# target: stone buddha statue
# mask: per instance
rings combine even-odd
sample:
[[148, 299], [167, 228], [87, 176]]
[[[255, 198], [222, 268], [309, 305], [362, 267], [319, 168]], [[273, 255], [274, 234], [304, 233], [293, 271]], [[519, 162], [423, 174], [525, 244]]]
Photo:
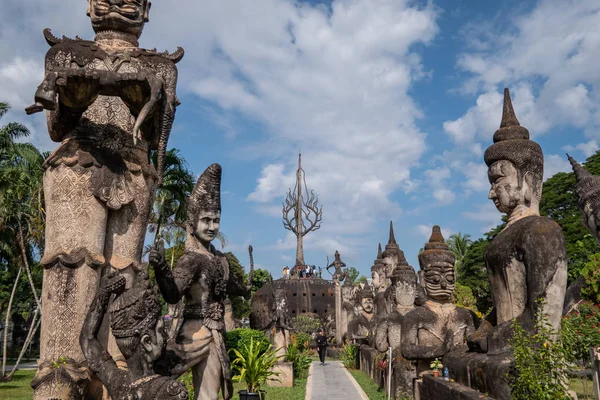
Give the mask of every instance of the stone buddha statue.
[[388, 313], [388, 302], [386, 298], [386, 290], [388, 287], [388, 273], [387, 275], [388, 266], [384, 262], [381, 245], [379, 243], [378, 256], [371, 268], [372, 284], [376, 293], [374, 299], [374, 311], [376, 316], [382, 316]]
[[399, 351], [401, 344], [401, 327], [403, 316], [415, 308], [415, 297], [417, 293], [417, 275], [413, 268], [407, 263], [403, 263], [396, 267], [393, 272], [391, 277], [392, 285], [390, 286], [391, 292], [391, 296], [394, 306], [394, 310], [382, 317], [377, 324], [374, 334], [375, 336], [375, 346], [378, 351], [385, 352], [390, 346], [395, 351]]
[[348, 337], [351, 339], [368, 337], [372, 336], [372, 327], [375, 321], [374, 314], [373, 292], [369, 285], [366, 285], [357, 291], [357, 303], [358, 301], [360, 311], [348, 325]]
[[432, 359], [441, 357], [454, 347], [465, 344], [467, 336], [475, 332], [474, 322], [470, 311], [464, 308], [458, 307], [452, 303], [455, 278], [454, 264], [455, 259], [444, 240], [439, 226], [434, 226], [431, 237], [424, 249], [418, 256], [428, 300], [423, 305], [408, 312], [402, 319], [402, 354], [406, 359], [418, 361], [418, 372], [429, 368], [429, 363]]
[[508, 217], [506, 227], [495, 237], [486, 250], [484, 257], [493, 295], [494, 311], [489, 322], [484, 321], [477, 334], [468, 341], [471, 349], [498, 354], [507, 349], [507, 340], [511, 334], [511, 323], [515, 319], [527, 330], [533, 333], [533, 319], [540, 305], [550, 324], [555, 330], [559, 330], [567, 281], [567, 270], [565, 240], [560, 226], [549, 218], [538, 215], [542, 191], [543, 171], [543, 155], [541, 147], [529, 138], [529, 131], [520, 125], [512, 106], [509, 91], [505, 88], [502, 121], [500, 127], [494, 134], [494, 144], [487, 149], [484, 155], [491, 187], [488, 198], [493, 201], [497, 209]]
[[600, 177], [593, 175], [579, 164], [571, 157], [567, 154], [570, 162], [573, 167], [577, 182], [576, 190], [578, 198], [578, 204], [583, 217], [584, 224], [600, 245]]

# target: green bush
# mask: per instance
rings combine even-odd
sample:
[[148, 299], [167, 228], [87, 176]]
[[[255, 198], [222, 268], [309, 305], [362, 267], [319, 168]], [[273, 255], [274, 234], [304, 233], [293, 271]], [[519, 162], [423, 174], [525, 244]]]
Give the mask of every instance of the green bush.
[[184, 383], [187, 389], [188, 395], [188, 400], [193, 400], [194, 392], [193, 380], [193, 376], [191, 370], [191, 368], [178, 378], [178, 381]]
[[357, 359], [359, 350], [358, 346], [353, 344], [347, 343], [340, 350], [339, 357], [342, 362], [346, 368], [351, 369], [355, 369], [358, 367], [357, 363]]
[[286, 357], [286, 361], [293, 362], [294, 377], [302, 379], [306, 377], [308, 372], [309, 367], [312, 362], [308, 350], [305, 346], [305, 343], [300, 342], [297, 335], [292, 335], [291, 341], [287, 349]]
[[567, 372], [568, 366], [565, 356], [565, 350], [560, 340], [554, 341], [558, 334], [548, 322], [546, 317], [542, 313], [542, 307], [540, 302], [539, 311], [535, 314], [534, 328], [536, 332], [532, 335], [521, 326], [516, 319], [512, 322], [513, 335], [509, 340], [512, 347], [515, 360], [514, 370], [507, 376], [512, 393], [512, 398], [516, 400], [545, 400], [549, 399], [556, 400], [569, 399], [566, 389], [568, 382]]
[[589, 367], [591, 363], [590, 354], [590, 348], [600, 346], [600, 306], [592, 304], [582, 303], [572, 312], [563, 318], [562, 323], [562, 338], [566, 356], [568, 361], [576, 364], [582, 367]]
[[584, 276], [586, 283], [581, 291], [582, 295], [585, 299], [596, 303], [600, 303], [600, 253], [589, 255], [589, 260], [583, 267], [581, 273]]
[[297, 332], [299, 333], [292, 334], [292, 338], [295, 337], [298, 343], [299, 350], [301, 351], [305, 351], [309, 349], [312, 338], [309, 334], [302, 332]]
[[226, 332], [226, 345], [229, 352], [230, 359], [233, 361], [234, 355], [234, 350], [240, 351], [240, 349], [247, 347], [253, 339], [255, 348], [257, 348], [260, 354], [264, 353], [268, 348], [270, 344], [269, 340], [263, 332], [247, 328], [239, 328]]
[[309, 334], [309, 335], [315, 332], [321, 327], [322, 323], [318, 318], [314, 318], [300, 315], [291, 319], [291, 327], [294, 332], [298, 333], [303, 332]]

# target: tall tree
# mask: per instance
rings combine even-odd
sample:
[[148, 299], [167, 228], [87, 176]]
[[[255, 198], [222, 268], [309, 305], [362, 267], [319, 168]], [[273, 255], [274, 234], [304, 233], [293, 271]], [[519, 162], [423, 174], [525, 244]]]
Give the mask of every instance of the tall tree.
[[461, 265], [464, 258], [467, 252], [469, 247], [473, 242], [470, 234], [463, 234], [460, 232], [451, 234], [447, 241], [449, 248], [455, 256], [455, 266], [456, 270], [460, 270]]

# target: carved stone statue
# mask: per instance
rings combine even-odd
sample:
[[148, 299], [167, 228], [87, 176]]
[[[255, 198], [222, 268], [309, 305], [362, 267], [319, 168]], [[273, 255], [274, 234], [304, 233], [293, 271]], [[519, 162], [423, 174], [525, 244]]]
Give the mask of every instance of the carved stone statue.
[[342, 342], [348, 338], [348, 326], [353, 320], [357, 314], [356, 309], [356, 302], [355, 295], [356, 289], [347, 279], [341, 287], [341, 295], [342, 299], [341, 312], [340, 321], [341, 319], [340, 328], [341, 332], [340, 335]]
[[391, 293], [395, 308], [394, 310], [379, 320], [375, 332], [375, 346], [378, 351], [385, 352], [390, 346], [396, 352], [400, 350], [401, 342], [401, 326], [404, 315], [415, 308], [415, 299], [417, 292], [417, 275], [412, 267], [408, 263], [400, 265], [394, 269], [391, 278], [392, 283], [391, 288]]
[[539, 216], [539, 204], [542, 193], [543, 167], [543, 155], [541, 147], [529, 138], [529, 131], [520, 125], [512, 106], [509, 92], [506, 88], [501, 126], [494, 134], [494, 144], [487, 149], [484, 155], [491, 187], [489, 197], [500, 212], [507, 215], [508, 221], [506, 226], [489, 245], [484, 256], [493, 295], [495, 321], [483, 323], [477, 335], [470, 339], [470, 348], [484, 352], [499, 353], [507, 349], [507, 340], [511, 335], [511, 323], [515, 318], [527, 330], [533, 332], [533, 319], [538, 306], [538, 299], [543, 300], [543, 312], [554, 329], [559, 330], [567, 281], [567, 270], [565, 241], [560, 226], [549, 218]]
[[272, 320], [266, 328], [266, 332], [276, 350], [277, 356], [285, 356], [287, 352], [287, 348], [290, 343], [290, 330], [288, 314], [288, 306], [287, 291], [281, 285], [277, 285], [274, 287], [273, 298]]
[[[125, 291], [126, 284], [124, 275], [105, 275], [95, 297], [82, 329], [79, 341], [90, 368], [99, 378], [107, 389], [112, 400], [147, 399], [188, 399], [188, 393], [184, 384], [169, 377], [154, 373], [153, 362], [164, 354], [166, 334], [161, 316], [161, 309], [156, 288], [150, 286], [147, 279], [137, 279], [133, 287]], [[101, 344], [98, 334], [108, 307], [112, 331], [116, 339], [116, 343], [127, 362], [127, 369], [120, 369], [114, 359]], [[113, 293], [117, 295], [109, 308], [108, 306], [110, 297]]]
[[384, 259], [382, 253], [381, 244], [379, 244], [378, 255], [371, 268], [372, 284], [376, 293], [374, 299], [374, 311], [376, 316], [383, 316], [389, 312], [386, 296], [386, 290], [388, 287], [388, 266], [384, 263]]
[[396, 267], [398, 262], [399, 252], [401, 252], [400, 248], [396, 241], [394, 233], [393, 224], [390, 220], [389, 239], [382, 254], [383, 259], [383, 263], [386, 268], [386, 275], [391, 276], [395, 267]]
[[[48, 28], [43, 33], [51, 48], [45, 56], [45, 77], [35, 93], [35, 103], [26, 109], [29, 114], [46, 110], [49, 133], [52, 140], [61, 143], [44, 164], [44, 192], [46, 213], [46, 236], [45, 251], [41, 261], [44, 271], [42, 295], [43, 309], [41, 332], [40, 366], [67, 357], [72, 368], [85, 368], [83, 354], [78, 343], [79, 334], [104, 267], [123, 271], [130, 286], [136, 273], [142, 268], [141, 257], [149, 214], [157, 181], [161, 178], [165, 152], [178, 101], [176, 94], [177, 70], [175, 64], [184, 56], [181, 47], [173, 55], [139, 48], [138, 41], [148, 17], [150, 2], [146, 0], [124, 1], [88, 0], [88, 14], [96, 35], [93, 41], [53, 36]], [[34, 395], [36, 399], [67, 398], [70, 384], [67, 374], [61, 384], [48, 384], [39, 368]], [[159, 149], [158, 173], [149, 160], [150, 149]]]
[[573, 167], [577, 182], [576, 190], [578, 198], [579, 207], [583, 217], [584, 224], [595, 238], [600, 246], [600, 177], [593, 175], [579, 164], [571, 157], [567, 154], [570, 162]]
[[452, 347], [465, 344], [467, 336], [474, 333], [475, 329], [470, 310], [455, 306], [452, 302], [455, 278], [454, 265], [455, 259], [444, 240], [439, 226], [434, 226], [431, 237], [424, 250], [418, 256], [422, 271], [428, 299], [422, 307], [417, 307], [403, 316], [402, 323], [402, 354], [406, 359], [418, 361], [418, 372], [429, 369], [429, 362], [446, 354]]
[[342, 268], [347, 266], [341, 259], [339, 252], [336, 249], [334, 261], [326, 267], [327, 271], [332, 267], [336, 270], [333, 275], [333, 279], [334, 283], [338, 284], [348, 277], [348, 271], [342, 271]]
[[370, 286], [366, 285], [357, 291], [357, 301], [360, 307], [360, 311], [348, 325], [348, 337], [352, 339], [368, 337], [372, 336], [372, 327], [375, 321], [374, 316], [373, 292]]
[[172, 272], [164, 258], [164, 251], [153, 249], [149, 257], [150, 263], [155, 270], [158, 285], [163, 296], [168, 303], [175, 304], [185, 296], [185, 305], [182, 325], [174, 340], [168, 343], [167, 350], [173, 352], [179, 359], [178, 364], [172, 367], [171, 374], [178, 375], [191, 367], [195, 390], [194, 399], [217, 400], [219, 389], [223, 389], [223, 399], [230, 399], [233, 394], [228, 355], [224, 344], [224, 312], [223, 303], [227, 294], [249, 296], [252, 271], [250, 271], [248, 285], [245, 287], [231, 276], [226, 257], [210, 243], [216, 238], [219, 229], [221, 214], [220, 189], [221, 179], [221, 165], [213, 164], [206, 169], [199, 179], [188, 200], [188, 213], [186, 251]]

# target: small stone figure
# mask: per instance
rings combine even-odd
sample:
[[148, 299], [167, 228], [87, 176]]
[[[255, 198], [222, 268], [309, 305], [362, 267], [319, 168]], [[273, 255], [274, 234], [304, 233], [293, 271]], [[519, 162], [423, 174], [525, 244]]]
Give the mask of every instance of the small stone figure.
[[363, 338], [372, 336], [372, 327], [374, 323], [374, 305], [373, 301], [374, 297], [371, 287], [367, 285], [357, 291], [357, 300], [359, 305], [360, 311], [356, 317], [348, 324], [348, 336], [350, 339]]
[[191, 367], [195, 391], [193, 399], [218, 400], [218, 390], [222, 389], [224, 399], [229, 399], [233, 396], [228, 355], [225, 346], [224, 339], [223, 302], [227, 294], [249, 296], [251, 287], [252, 271], [250, 271], [247, 285], [245, 288], [230, 275], [229, 266], [226, 257], [210, 243], [216, 238], [219, 229], [221, 214], [220, 192], [221, 176], [221, 165], [213, 164], [201, 175], [188, 200], [188, 214], [186, 251], [172, 272], [164, 258], [164, 250], [154, 249], [150, 252], [149, 260], [156, 273], [156, 279], [162, 295], [168, 303], [174, 304], [185, 296], [185, 305], [182, 325], [174, 341], [168, 343], [167, 348], [179, 357], [179, 363], [171, 369], [171, 373], [176, 376]]
[[403, 317], [409, 312], [415, 308], [414, 304], [418, 286], [416, 273], [412, 267], [407, 263], [399, 265], [395, 268], [391, 277], [392, 282], [391, 289], [392, 298], [395, 306], [394, 310], [380, 319], [375, 330], [375, 346], [378, 351], [383, 352], [387, 351], [388, 347], [392, 347], [393, 351], [398, 352], [400, 349], [402, 336], [401, 335], [401, 328]]
[[348, 277], [348, 271], [342, 271], [342, 268], [347, 266], [341, 259], [339, 252], [336, 249], [334, 261], [326, 268], [328, 272], [331, 267], [335, 268], [335, 271], [333, 275], [333, 279], [334, 283], [338, 284]]
[[533, 334], [533, 320], [540, 300], [549, 323], [555, 330], [559, 331], [567, 280], [567, 270], [565, 240], [560, 226], [549, 218], [539, 216], [539, 205], [542, 193], [543, 169], [543, 155], [541, 147], [529, 138], [529, 131], [520, 125], [512, 106], [509, 92], [506, 88], [501, 126], [494, 134], [494, 144], [487, 149], [484, 155], [491, 187], [489, 197], [500, 212], [507, 215], [507, 225], [493, 240], [487, 248], [484, 257], [493, 295], [495, 321], [483, 322], [477, 334], [469, 340], [469, 347], [474, 350], [496, 354], [508, 350], [507, 341], [511, 334], [511, 324], [515, 318], [525, 329]]
[[571, 157], [567, 154], [570, 162], [573, 167], [577, 182], [576, 190], [578, 198], [578, 204], [583, 217], [584, 224], [595, 238], [600, 246], [600, 177], [593, 175], [579, 164]]
[[[156, 288], [150, 286], [147, 279], [138, 279], [132, 288], [125, 290], [126, 280], [124, 276], [115, 274], [104, 276], [85, 320], [80, 336], [79, 342], [90, 367], [107, 389], [112, 400], [188, 399], [188, 394], [184, 384], [169, 377], [159, 375], [154, 372], [153, 364], [164, 352], [166, 335]], [[108, 308], [110, 323], [117, 345], [127, 362], [127, 369], [119, 369], [114, 359], [101, 344], [97, 335]], [[109, 309], [109, 300], [112, 294], [116, 295]]]
[[[43, 35], [51, 47], [45, 57], [45, 75], [35, 94], [34, 104], [25, 110], [29, 114], [46, 110], [50, 139], [61, 144], [45, 161], [43, 186], [46, 215], [45, 248], [41, 263], [44, 268], [42, 291], [43, 314], [41, 322], [40, 367], [65, 357], [73, 369], [85, 360], [78, 343], [79, 334], [104, 267], [128, 274], [128, 286], [142, 267], [141, 258], [154, 192], [162, 177], [167, 143], [179, 101], [176, 96], [177, 70], [175, 65], [183, 56], [183, 48], [172, 54], [139, 48], [138, 40], [149, 17], [150, 2], [146, 0], [124, 1], [88, 0], [88, 13], [95, 33], [95, 40], [57, 38], [47, 28]], [[63, 375], [64, 383], [47, 386], [40, 370], [36, 380], [34, 399], [67, 398], [58, 392], [60, 387], [69, 392], [69, 375]], [[150, 150], [158, 150], [157, 170], [150, 160]], [[118, 352], [111, 337], [109, 344], [110, 352]]]
[[287, 348], [290, 343], [290, 330], [288, 314], [288, 302], [286, 290], [281, 285], [277, 285], [274, 287], [273, 298], [273, 303], [272, 318], [271, 322], [267, 325], [265, 330], [271, 341], [276, 351], [277, 356], [284, 357], [287, 352]]
[[428, 298], [423, 307], [417, 307], [403, 316], [402, 323], [402, 354], [406, 359], [419, 361], [416, 369], [420, 372], [429, 368], [429, 362], [436, 358], [440, 358], [455, 346], [465, 344], [467, 336], [475, 332], [472, 316], [469, 310], [455, 306], [452, 302], [455, 278], [454, 265], [455, 259], [444, 240], [439, 226], [434, 226], [431, 237], [424, 250], [418, 256], [424, 279]]
[[374, 311], [376, 316], [383, 316], [389, 312], [388, 302], [386, 298], [386, 290], [388, 287], [388, 273], [387, 275], [388, 266], [384, 262], [384, 257], [383, 259], [381, 244], [379, 244], [377, 259], [374, 262], [374, 264], [371, 268], [372, 280], [372, 284], [376, 292], [374, 300]]

